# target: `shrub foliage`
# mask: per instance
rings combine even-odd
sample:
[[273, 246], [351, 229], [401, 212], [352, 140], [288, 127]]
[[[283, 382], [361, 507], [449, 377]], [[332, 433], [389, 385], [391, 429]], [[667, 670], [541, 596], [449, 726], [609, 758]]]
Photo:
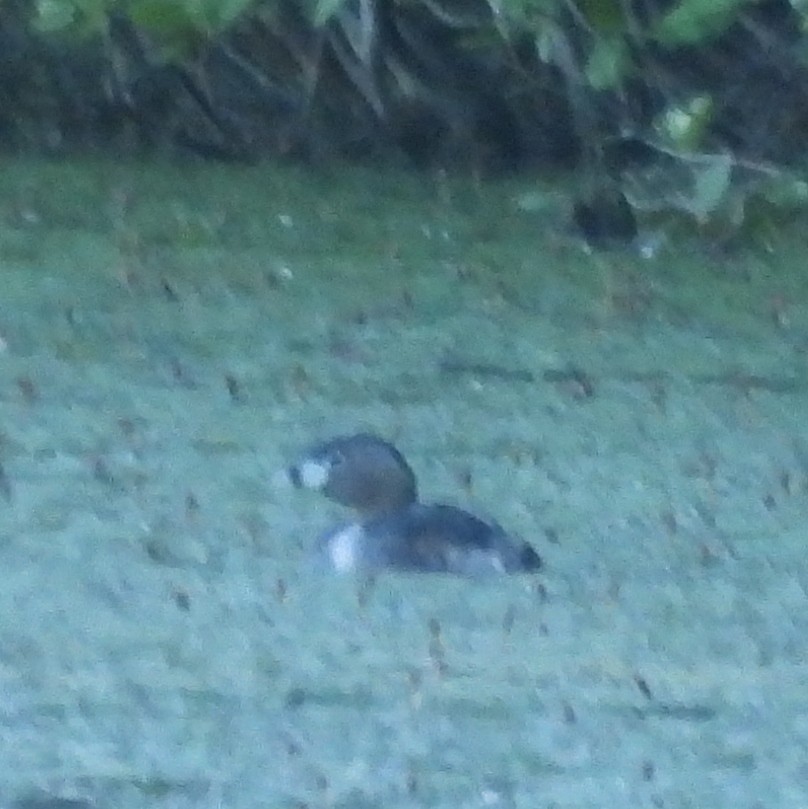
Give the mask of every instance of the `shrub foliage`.
[[808, 3], [790, 0], [34, 0], [4, 0], [0, 44], [6, 56], [0, 66], [0, 133], [7, 147], [157, 149], [181, 149], [220, 159], [255, 160], [268, 153], [313, 160], [344, 157], [393, 159], [402, 155], [417, 165], [497, 172], [522, 167], [573, 169], [580, 189], [579, 221], [584, 230], [598, 231], [602, 207], [613, 201], [632, 218], [670, 214], [697, 227], [731, 233], [765, 218], [759, 212], [803, 207], [807, 192], [798, 174], [808, 122], [808, 39]]

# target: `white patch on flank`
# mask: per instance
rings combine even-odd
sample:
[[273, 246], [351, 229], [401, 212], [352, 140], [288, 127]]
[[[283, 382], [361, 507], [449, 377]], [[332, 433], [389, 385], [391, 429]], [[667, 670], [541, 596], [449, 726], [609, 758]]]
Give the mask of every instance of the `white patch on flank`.
[[361, 525], [351, 525], [335, 534], [328, 542], [328, 548], [330, 559], [335, 570], [340, 573], [351, 572], [357, 568], [358, 545], [363, 535], [363, 529]]
[[492, 573], [501, 574], [505, 573], [506, 569], [500, 554], [496, 551], [477, 549], [473, 550], [465, 549], [455, 549], [447, 555], [448, 568], [454, 572], [474, 576], [484, 576]]
[[305, 461], [299, 467], [299, 475], [302, 485], [307, 488], [314, 489], [322, 489], [327, 483], [329, 478], [330, 466], [324, 463], [312, 461]]

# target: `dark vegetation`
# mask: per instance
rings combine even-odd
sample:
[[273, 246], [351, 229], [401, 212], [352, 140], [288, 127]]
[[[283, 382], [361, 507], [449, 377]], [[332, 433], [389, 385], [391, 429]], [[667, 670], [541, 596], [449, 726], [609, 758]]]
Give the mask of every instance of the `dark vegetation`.
[[637, 220], [660, 220], [701, 230], [720, 239], [771, 228], [807, 204], [808, 187], [800, 178], [808, 129], [808, 5], [790, 0], [43, 0], [5, 0], [0, 25], [0, 141], [7, 150], [38, 148], [50, 152], [99, 149], [128, 153], [154, 150], [191, 153], [213, 159], [251, 162], [269, 155], [321, 162], [337, 158], [407, 162], [417, 167], [493, 173], [526, 168], [572, 176], [577, 192], [574, 220], [592, 241], [633, 238]]

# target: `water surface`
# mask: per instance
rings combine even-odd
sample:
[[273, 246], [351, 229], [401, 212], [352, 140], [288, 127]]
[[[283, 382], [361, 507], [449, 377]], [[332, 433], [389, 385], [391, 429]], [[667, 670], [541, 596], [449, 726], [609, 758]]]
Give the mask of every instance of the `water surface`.
[[[674, 244], [649, 261], [624, 253], [588, 255], [563, 230], [556, 204], [543, 216], [521, 212], [516, 201], [532, 180], [480, 184], [370, 171], [16, 162], [5, 165], [0, 208], [0, 430], [0, 562], [6, 575], [0, 594], [0, 805], [25, 809], [68, 807], [612, 807], [805, 807], [808, 778], [808, 697], [806, 584], [808, 287], [802, 234], [728, 254], [689, 244]], [[276, 473], [313, 441], [358, 428], [394, 439], [417, 470], [424, 496], [472, 507], [532, 541], [547, 563], [540, 577], [473, 582], [440, 577], [386, 576], [371, 583], [317, 574], [305, 560], [315, 536], [342, 516], [337, 508], [279, 484]]]

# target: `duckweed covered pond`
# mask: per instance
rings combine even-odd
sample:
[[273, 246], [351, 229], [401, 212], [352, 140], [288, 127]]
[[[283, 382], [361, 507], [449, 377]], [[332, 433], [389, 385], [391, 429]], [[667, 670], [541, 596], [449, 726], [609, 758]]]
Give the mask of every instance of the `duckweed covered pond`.
[[[805, 807], [808, 778], [808, 692], [805, 546], [808, 505], [808, 292], [803, 234], [785, 233], [783, 244], [722, 256], [682, 244], [648, 261], [624, 254], [586, 256], [553, 217], [521, 213], [514, 202], [526, 181], [484, 185], [360, 171], [15, 163], [5, 164], [0, 213], [0, 393], [0, 550], [5, 585], [0, 590], [0, 803], [4, 808], [119, 807]], [[359, 428], [394, 439], [414, 465], [426, 496], [488, 512], [535, 544], [547, 563], [539, 577], [478, 581], [389, 575], [370, 583], [324, 576], [306, 565], [306, 550], [340, 510], [279, 485], [277, 471], [313, 440]]]

